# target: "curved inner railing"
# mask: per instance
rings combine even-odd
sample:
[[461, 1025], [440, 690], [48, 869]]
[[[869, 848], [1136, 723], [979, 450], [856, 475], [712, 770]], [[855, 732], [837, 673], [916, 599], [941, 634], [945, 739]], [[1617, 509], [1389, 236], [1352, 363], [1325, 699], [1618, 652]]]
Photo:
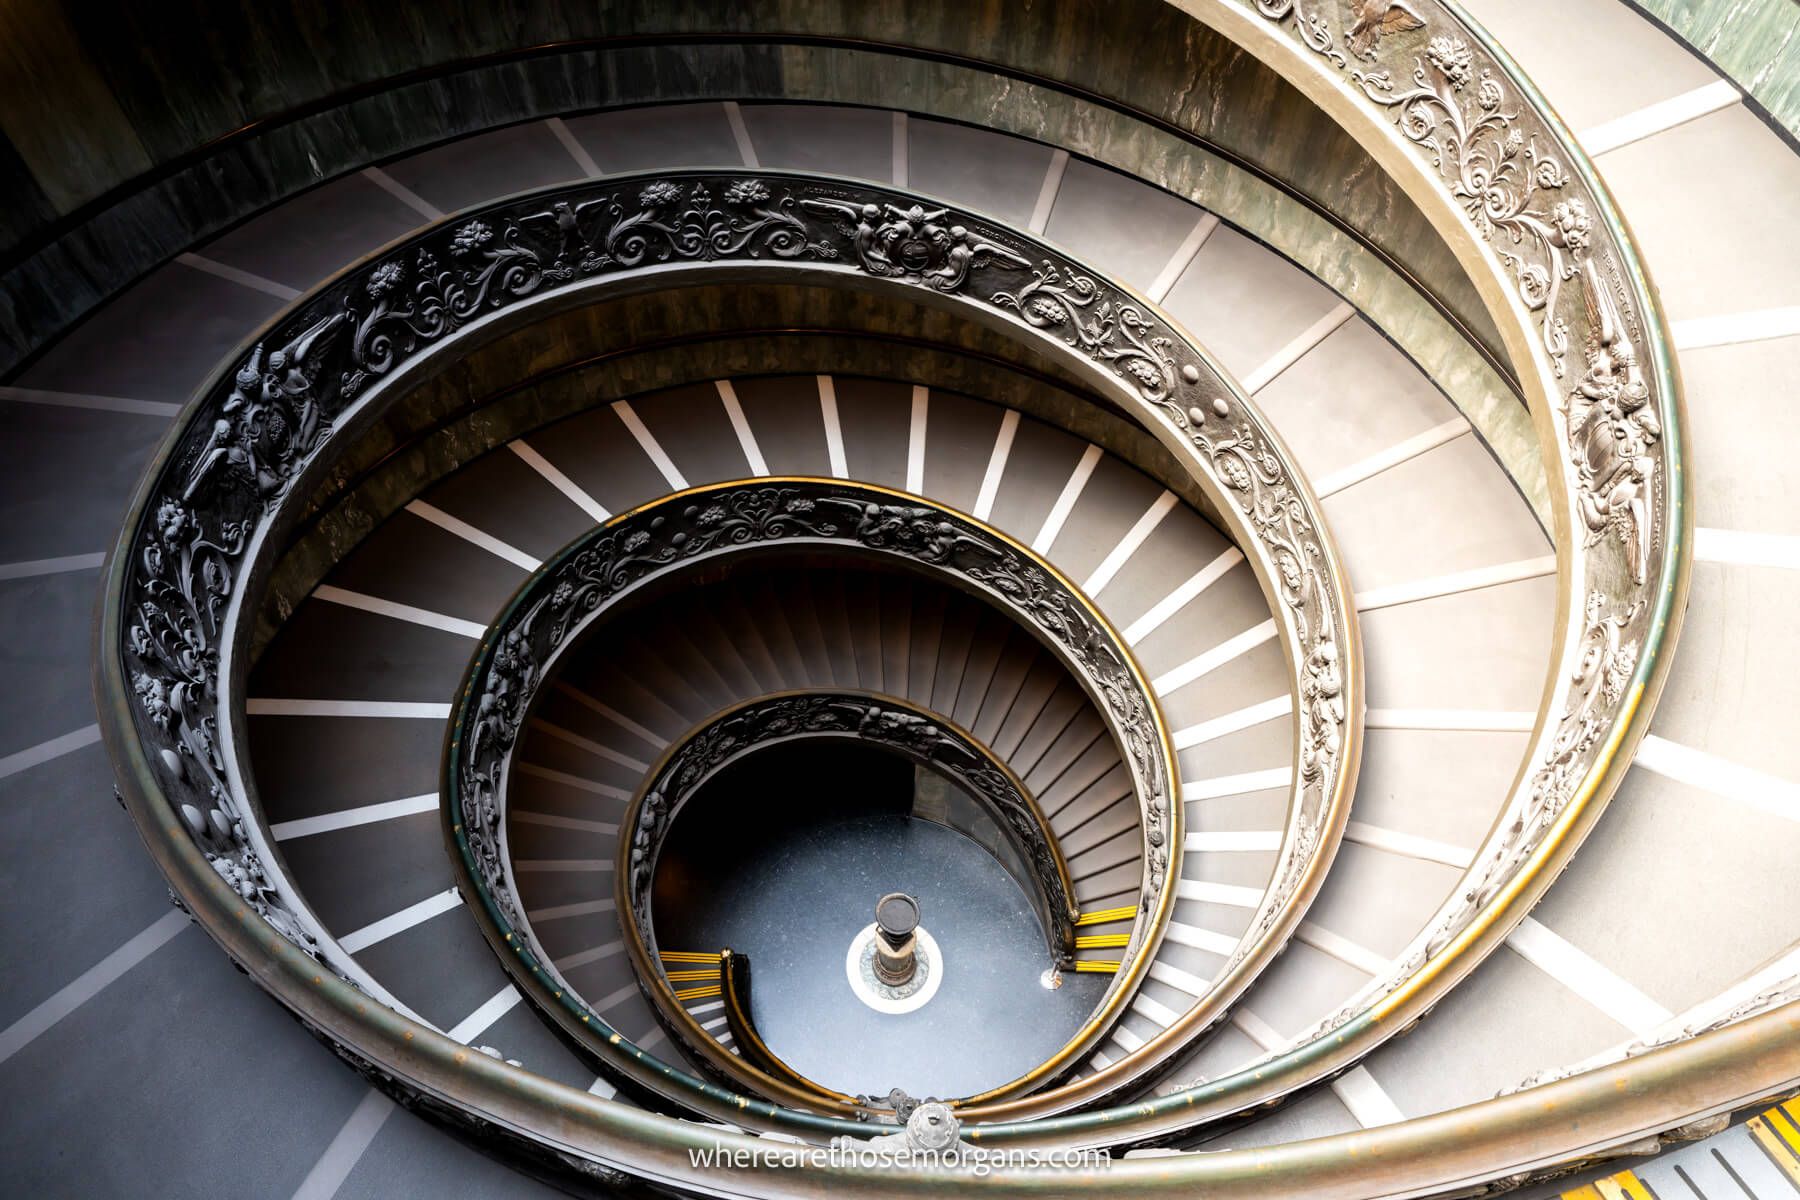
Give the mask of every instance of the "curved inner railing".
[[[589, 1046], [610, 1059], [634, 1050], [562, 978], [529, 929], [506, 850], [507, 771], [533, 702], [561, 656], [624, 599], [685, 569], [762, 548], [837, 548], [888, 560], [978, 594], [1008, 613], [1058, 656], [1094, 701], [1132, 776], [1142, 841], [1140, 910], [1118, 972], [1096, 1010], [1059, 1053], [1003, 1091], [1031, 1086], [1094, 1044], [1132, 994], [1167, 920], [1179, 858], [1182, 817], [1169, 738], [1153, 695], [1121, 639], [1080, 592], [1028, 549], [982, 523], [913, 496], [845, 481], [795, 478], [727, 482], [680, 492], [620, 516], [578, 539], [532, 575], [491, 627], [466, 676], [452, 721], [444, 773], [445, 819], [457, 850], [460, 882], [482, 901], [484, 931], [517, 981]], [[670, 1020], [687, 1017], [660, 981], [650, 914], [650, 885], [658, 848], [679, 803], [741, 743], [729, 721], [676, 750], [640, 790], [621, 826], [620, 901], [634, 963]], [[1072, 944], [1075, 900], [1039, 815], [1015, 783], [978, 754], [962, 773], [988, 793], [1039, 853], [1040, 886], [1056, 894], [1058, 931]], [[882, 722], [864, 706], [866, 738], [927, 754], [922, 723]], [[749, 1076], [759, 1089], [792, 1102], [819, 1103], [819, 1094], [793, 1096], [779, 1079], [758, 1072]], [[723, 1071], [742, 1077], [747, 1064], [721, 1050], [708, 1056]], [[827, 707], [811, 713], [822, 726], [843, 715]], [[939, 759], [954, 748], [935, 730]]]
[[[653, 886], [663, 846], [686, 804], [719, 772], [758, 749], [796, 740], [853, 739], [862, 744], [888, 749], [943, 776], [979, 804], [1002, 836], [1009, 854], [996, 856], [1025, 893], [1039, 919], [1053, 965], [1072, 967], [1079, 906], [1060, 844], [1033, 796], [1013, 771], [973, 735], [941, 715], [892, 696], [867, 692], [814, 690], [753, 698], [717, 715], [679, 739], [652, 768], [634, 794], [619, 825], [620, 855], [615, 871], [618, 910], [632, 914], [634, 936], [646, 962], [660, 965], [653, 907]], [[664, 1017], [688, 1015], [666, 988], [657, 988]], [[695, 1025], [687, 1030], [691, 1040], [714, 1041]], [[666, 971], [653, 970], [651, 978], [667, 985]]]

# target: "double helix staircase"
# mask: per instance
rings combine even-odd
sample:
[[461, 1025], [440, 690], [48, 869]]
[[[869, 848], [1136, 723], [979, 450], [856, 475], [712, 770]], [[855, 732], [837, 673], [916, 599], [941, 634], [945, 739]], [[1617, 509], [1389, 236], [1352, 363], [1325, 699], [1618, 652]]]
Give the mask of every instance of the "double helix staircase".
[[[792, 1129], [754, 1113], [738, 1122], [557, 1029], [490, 943], [446, 846], [445, 756], [470, 664], [508, 602], [569, 544], [619, 516], [713, 484], [798, 478], [870, 485], [983, 522], [1073, 585], [1129, 650], [1168, 734], [1183, 831], [1171, 903], [1119, 1012], [1039, 1091], [975, 1106], [1024, 1144], [1110, 1147], [1126, 1191], [1171, 1148], [1284, 1152], [1292, 1193], [1374, 1194], [1341, 1154], [1308, 1160], [1288, 1144], [1378, 1130], [1454, 1143], [1462, 1107], [1671, 1039], [1683, 1045], [1733, 1011], [1773, 1013], [1795, 979], [1796, 775], [1784, 737], [1795, 555], [1779, 380], [1800, 351], [1791, 215], [1800, 203], [1794, 151], [1703, 58], [1614, 0], [1467, 7], [1588, 147], [1655, 276], [1686, 391], [1681, 443], [1697, 533], [1681, 647], [1631, 767], [1554, 884], [1447, 992], [1358, 1040], [1353, 1059], [1291, 1067], [1386, 980], [1419, 976], [1416, 946], [1465, 895], [1491, 901], [1479, 871], [1507, 829], [1537, 720], [1585, 597], [1558, 586], [1590, 529], [1549, 501], [1561, 467], [1536, 453], [1525, 353], [1471, 314], [1469, 278], [1410, 274], [1431, 247], [1391, 248], [1294, 201], [1311, 183], [1235, 156], [1222, 118], [1186, 173], [1153, 166], [1168, 127], [977, 122], [934, 92], [912, 101], [849, 73], [786, 76], [796, 104], [742, 79], [683, 83], [634, 106], [563, 104], [416, 152], [364, 155], [222, 233], [197, 237], [23, 361], [0, 391], [0, 611], [9, 623], [0, 782], [17, 817], [4, 875], [18, 904], [0, 996], [0, 1068], [35, 1095], [0, 1136], [18, 1185], [44, 1194], [212, 1191], [343, 1196], [442, 1189], [512, 1195], [539, 1186], [402, 1110], [335, 1060], [190, 928], [118, 808], [90, 692], [93, 600], [129, 500], [188, 401], [238, 370], [264, 324], [367, 254], [517, 193], [640, 172], [784, 170], [872, 183], [1039, 238], [1168, 314], [1278, 433], [1327, 525], [1355, 611], [1364, 676], [1354, 795], [1317, 893], [1231, 1003], [1186, 1027], [1236, 962], [1281, 871], [1297, 769], [1301, 670], [1266, 586], [1214, 507], [1116, 406], [1065, 402], [1082, 388], [968, 351], [911, 373], [820, 341], [808, 370], [730, 344], [717, 371], [672, 370], [606, 383], [609, 359], [529, 378], [525, 401], [550, 415], [483, 430], [477, 406], [520, 382], [466, 373], [468, 436], [377, 425], [332, 435], [328, 450], [387, 444], [307, 497], [288, 562], [242, 670], [242, 751], [274, 856], [367, 999], [533, 1077], [718, 1129]], [[506, 828], [519, 897], [547, 959], [633, 1052], [707, 1079], [706, 1051], [672, 1035], [639, 980], [614, 892], [621, 826], [649, 771], [690, 733], [733, 706], [782, 692], [835, 691], [888, 696], [963, 729], [1023, 782], [1066, 863], [1080, 917], [1071, 967], [1100, 993], [1135, 956], [1146, 841], [1131, 776], [1094, 696], [1042, 640], [982, 599], [919, 577], [811, 565], [710, 577], [611, 619], [539, 694], [512, 759]], [[1797, 1114], [1775, 1102], [1710, 1138], [1634, 1165], [1589, 1168], [1600, 1195], [1800, 1194]], [[715, 946], [679, 945], [661, 958], [676, 997], [725, 1054], [742, 1050], [724, 1020]], [[1235, 19], [1202, 4], [1228, 41], [1280, 8], [1277, 34], [1303, 55], [1308, 8], [1329, 9], [1355, 67], [1348, 6], [1259, 4]], [[619, 308], [634, 340], [673, 361], [708, 344]], [[1444, 93], [1476, 104], [1483, 77], [1422, 39], [1420, 71], [1449, 62]], [[1553, 394], [1566, 409], [1594, 345], [1575, 338]], [[916, 347], [943, 333], [927, 316], [861, 341]], [[1154, 1120], [1121, 1132], [1093, 1114], [1173, 1098]], [[435, 1076], [421, 1111], [440, 1118], [457, 1085]], [[951, 96], [970, 65], [949, 56], [931, 66]], [[1261, 1092], [1242, 1081], [1265, 1070], [1308, 1085]], [[1765, 1023], [1767, 1073], [1794, 1050]], [[549, 337], [531, 349], [544, 363], [582, 356]], [[1676, 1072], [1656, 1080], [1673, 1107], [1692, 1082]], [[118, 1089], [120, 1061], [158, 1088]], [[1536, 101], [1507, 76], [1506, 107]]]

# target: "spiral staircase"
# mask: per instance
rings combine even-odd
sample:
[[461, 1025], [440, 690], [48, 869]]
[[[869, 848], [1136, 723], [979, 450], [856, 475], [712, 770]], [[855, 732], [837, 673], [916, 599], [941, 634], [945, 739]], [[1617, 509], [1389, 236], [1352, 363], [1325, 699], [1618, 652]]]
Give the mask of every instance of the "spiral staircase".
[[[0, 786], [13, 813], [0, 1058], [10, 1097], [0, 1158], [20, 1195], [845, 1195], [1800, 1196], [1800, 775], [1788, 733], [1800, 548], [1785, 380], [1800, 360], [1800, 11], [1787, 2], [1292, 0], [870, 6], [550, 5], [530, 14], [347, 5], [7, 13], [6, 178], [0, 599], [8, 629]], [[893, 890], [919, 899], [926, 989], [858, 981], [853, 939]]]

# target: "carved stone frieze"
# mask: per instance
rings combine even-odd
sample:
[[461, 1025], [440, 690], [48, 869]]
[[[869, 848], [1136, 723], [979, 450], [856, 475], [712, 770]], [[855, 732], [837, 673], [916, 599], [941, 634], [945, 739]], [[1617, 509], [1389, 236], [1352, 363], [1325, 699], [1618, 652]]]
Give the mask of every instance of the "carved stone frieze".
[[[1453, 11], [1433, 0], [1322, 0], [1303, 6], [1293, 0], [1235, 0], [1269, 21], [1281, 24], [1341, 73], [1347, 90], [1375, 107], [1417, 148], [1472, 230], [1496, 255], [1520, 304], [1532, 317], [1544, 356], [1556, 378], [1567, 379], [1569, 350], [1580, 347], [1586, 368], [1555, 404], [1552, 422], [1564, 443], [1562, 488], [1584, 538], [1582, 572], [1593, 589], [1572, 620], [1570, 666], [1558, 693], [1565, 710], [1534, 750], [1527, 776], [1457, 891], [1385, 975], [1302, 1038], [1301, 1043], [1340, 1028], [1449, 947], [1517, 874], [1533, 864], [1556, 823], [1593, 774], [1600, 749], [1628, 708], [1661, 589], [1672, 587], [1666, 558], [1670, 475], [1663, 438], [1664, 414], [1671, 411], [1670, 381], [1641, 365], [1648, 299], [1621, 265], [1628, 257], [1621, 230], [1604, 219], [1605, 207], [1583, 172], [1571, 166], [1571, 146]], [[1340, 32], [1359, 64], [1338, 52]]]
[[[1144, 845], [1142, 904], [1147, 913], [1158, 907], [1167, 886], [1174, 797], [1158, 710], [1110, 632], [1077, 593], [1029, 555], [948, 510], [894, 501], [895, 496], [847, 483], [787, 481], [781, 483], [723, 486], [649, 506], [597, 530], [533, 582], [497, 626], [464, 702], [454, 743], [456, 797], [469, 864], [478, 884], [511, 926], [520, 927], [518, 908], [507, 881], [502, 845], [504, 771], [541, 673], [579, 627], [626, 590], [666, 570], [745, 547], [786, 542], [834, 543], [882, 552], [958, 579], [997, 600], [1045, 638], [1097, 698], [1103, 715], [1120, 743], [1137, 789]], [[637, 818], [632, 864], [634, 903], [662, 832], [670, 797], [658, 791], [647, 798]], [[890, 710], [867, 712], [865, 734], [902, 745], [925, 734], [925, 727]], [[841, 719], [843, 708], [822, 708], [812, 715], [822, 721]], [[712, 735], [723, 740], [743, 732], [735, 725]], [[710, 738], [690, 752], [701, 763]], [[932, 735], [944, 751], [942, 730]]]
[[[325, 940], [259, 847], [268, 845], [249, 787], [223, 748], [244, 740], [220, 737], [241, 701], [220, 691], [221, 651], [242, 644], [239, 589], [257, 565], [248, 557], [325, 467], [333, 435], [372, 404], [379, 384], [478, 321], [564, 289], [676, 264], [797, 262], [874, 277], [983, 308], [1069, 347], [1123, 388], [1145, 423], [1185, 442], [1202, 483], [1223, 501], [1248, 558], [1282, 595], [1281, 634], [1292, 637], [1301, 755], [1280, 873], [1256, 928], [1264, 929], [1293, 894], [1344, 796], [1344, 759], [1352, 718], [1346, 694], [1348, 593], [1332, 576], [1329, 549], [1303, 491], [1268, 430], [1197, 349], [1138, 300], [1019, 233], [887, 189], [769, 172], [688, 172], [577, 184], [502, 202], [432, 227], [334, 280], [277, 321], [264, 341], [188, 412], [129, 534], [119, 661], [135, 707], [136, 732], [165, 799], [234, 893], [310, 954]], [[961, 573], [1026, 616], [1086, 673], [1120, 737], [1146, 807], [1146, 905], [1167, 889], [1176, 828], [1165, 746], [1126, 657], [1065, 586], [972, 526], [960, 527], [937, 511], [886, 502], [827, 506], [843, 535]], [[596, 577], [579, 596], [546, 597], [514, 644], [499, 646], [465, 736], [473, 753], [511, 742], [537, 666], [524, 641], [566, 625], [607, 591]], [[805, 524], [806, 511], [749, 509], [691, 513], [696, 547], [754, 528], [760, 535]], [[619, 526], [611, 570], [627, 575], [656, 568], [648, 555], [692, 552], [655, 541], [653, 531]], [[483, 838], [498, 777], [469, 779], [474, 851], [485, 875], [499, 864]]]

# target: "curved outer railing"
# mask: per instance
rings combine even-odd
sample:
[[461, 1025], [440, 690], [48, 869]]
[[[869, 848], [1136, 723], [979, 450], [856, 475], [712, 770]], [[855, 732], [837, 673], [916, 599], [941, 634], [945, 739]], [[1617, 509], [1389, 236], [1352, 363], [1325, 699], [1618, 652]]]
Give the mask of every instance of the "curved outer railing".
[[[1093, 1013], [1058, 1054], [997, 1092], [1015, 1091], [1049, 1078], [1101, 1038], [1133, 994], [1161, 937], [1178, 873], [1182, 819], [1172, 748], [1153, 694], [1122, 640], [1078, 589], [1024, 546], [976, 520], [916, 497], [870, 485], [828, 479], [764, 478], [720, 483], [678, 492], [614, 518], [571, 543], [526, 580], [484, 637], [459, 691], [444, 765], [444, 817], [457, 861], [459, 883], [481, 900], [483, 930], [520, 986], [585, 1045], [609, 1061], [634, 1050], [561, 976], [537, 940], [520, 902], [506, 842], [506, 796], [512, 755], [539, 691], [561, 657], [621, 601], [704, 563], [758, 550], [833, 548], [889, 561], [975, 593], [1006, 612], [1054, 652], [1093, 700], [1132, 777], [1139, 813], [1143, 875], [1140, 910], [1120, 970]], [[728, 1053], [701, 1032], [670, 991], [658, 965], [651, 913], [651, 884], [660, 844], [682, 803], [710, 774], [761, 741], [749, 725], [774, 720], [773, 737], [839, 731], [956, 768], [955, 757], [968, 758], [958, 773], [999, 808], [1023, 844], [1036, 847], [1040, 887], [1055, 893], [1072, 944], [1074, 896], [1040, 813], [1004, 769], [902, 706], [802, 696], [748, 708], [676, 746], [647, 776], [621, 820], [616, 891], [632, 962], [662, 1016], [721, 1073], [787, 1102], [861, 1114], [863, 1106], [820, 1088], [800, 1091]], [[674, 1100], [698, 1082], [671, 1074]]]
[[[1560, 606], [1550, 679], [1512, 794], [1457, 889], [1383, 976], [1289, 1047], [1222, 1079], [1202, 1081], [1147, 1103], [1125, 1121], [1132, 1140], [1152, 1139], [1280, 1097], [1340, 1072], [1422, 1015], [1504, 939], [1566, 863], [1624, 776], [1664, 679], [1685, 601], [1689, 562], [1689, 489], [1681, 458], [1681, 403], [1676, 371], [1653, 290], [1609, 196], [1575, 141], [1503, 53], [1449, 3], [1422, 3], [1376, 13], [1346, 0], [1182, 0], [1181, 5], [1251, 50], [1351, 130], [1442, 230], [1497, 317], [1517, 364], [1550, 473]], [[996, 1140], [1116, 1140], [1122, 1131], [1110, 1113], [981, 1131]]]
[[[277, 545], [330, 465], [320, 447], [368, 425], [451, 350], [614, 288], [677, 286], [694, 269], [776, 281], [783, 278], [898, 291], [1020, 338], [1138, 420], [1190, 471], [1271, 598], [1297, 697], [1294, 784], [1274, 881], [1238, 950], [1237, 965], [1176, 1026], [1128, 1062], [1168, 1054], [1215, 1020], [1284, 943], [1320, 884], [1346, 818], [1360, 741], [1361, 661], [1349, 592], [1309, 491], [1273, 433], [1200, 348], [1142, 301], [1026, 235], [882, 188], [766, 172], [685, 172], [561, 187], [485, 207], [408, 239], [328, 283], [274, 322], [230, 371], [215, 376], [171, 432], [135, 497], [107, 581], [98, 682], [106, 731], [129, 806], [151, 837], [167, 837], [164, 818], [172, 813], [213, 878], [183, 897], [209, 930], [255, 913], [310, 958], [375, 999], [407, 1013], [331, 939], [280, 870], [261, 819], [239, 734], [248, 621]], [[1149, 892], [1169, 904], [1171, 828], [1147, 827]], [[629, 1046], [623, 1052], [643, 1083], [690, 1082], [680, 1073]], [[685, 1092], [701, 1112], [746, 1121], [740, 1097]], [[330, 1039], [353, 1055], [364, 1009], [350, 1007]], [[1136, 757], [1171, 790], [1166, 749]], [[1129, 990], [1146, 957], [1135, 954], [1115, 986]], [[818, 1130], [801, 1114], [768, 1111], [768, 1120]]]

